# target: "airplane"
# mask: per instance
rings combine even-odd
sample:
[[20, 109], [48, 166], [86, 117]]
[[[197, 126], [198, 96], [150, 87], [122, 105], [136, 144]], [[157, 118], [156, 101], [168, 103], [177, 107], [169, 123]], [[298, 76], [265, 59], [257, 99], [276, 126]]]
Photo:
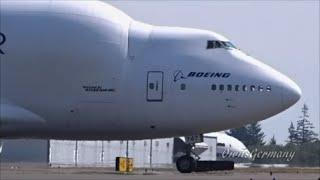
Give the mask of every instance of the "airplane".
[[[231, 160], [235, 162], [251, 162], [252, 160], [252, 155], [245, 145], [239, 140], [231, 136], [230, 136], [223, 132], [213, 132], [211, 133], [207, 133], [202, 136], [207, 137], [208, 141], [209, 141], [211, 137], [216, 138], [216, 145], [217, 143], [216, 150], [216, 156], [218, 160]], [[184, 155], [185, 155], [186, 152], [184, 148], [186, 140], [185, 137], [180, 137], [175, 139], [175, 143], [177, 147], [175, 147], [176, 151], [177, 151], [174, 156], [175, 160], [176, 159]], [[201, 142], [195, 144], [193, 151], [198, 157], [202, 158], [201, 156], [203, 152], [207, 151], [209, 148], [208, 144], [205, 142]]]
[[252, 160], [252, 155], [246, 146], [239, 140], [223, 132], [212, 132], [204, 135], [214, 137], [218, 138], [217, 139], [217, 159], [222, 160], [231, 160], [237, 162], [251, 162]]
[[[1, 85], [0, 138], [23, 138], [97, 140], [118, 140], [189, 136], [228, 129], [263, 120], [284, 111], [300, 99], [301, 91], [297, 84], [280, 72], [243, 52], [225, 37], [212, 31], [188, 28], [157, 26], [136, 21], [121, 11], [103, 2], [97, 1], [50, 1], [0, 0], [1, 23], [0, 41]], [[185, 163], [185, 172], [192, 172], [194, 160], [189, 153], [178, 161], [177, 165]]]

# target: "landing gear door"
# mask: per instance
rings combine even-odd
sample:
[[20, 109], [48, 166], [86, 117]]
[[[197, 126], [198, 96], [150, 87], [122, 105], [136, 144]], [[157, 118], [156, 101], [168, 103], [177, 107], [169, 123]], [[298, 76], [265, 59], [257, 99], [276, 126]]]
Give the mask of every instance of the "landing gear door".
[[146, 96], [147, 101], [152, 102], [161, 102], [163, 99], [163, 72], [159, 71], [149, 71], [147, 77], [147, 98]]

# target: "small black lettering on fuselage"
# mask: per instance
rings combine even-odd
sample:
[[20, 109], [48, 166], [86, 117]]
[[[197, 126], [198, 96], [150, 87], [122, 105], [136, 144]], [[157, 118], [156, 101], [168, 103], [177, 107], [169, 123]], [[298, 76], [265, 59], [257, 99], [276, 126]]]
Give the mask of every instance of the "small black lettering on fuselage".
[[231, 73], [215, 72], [190, 72], [187, 77], [193, 77], [202, 78], [200, 77], [207, 78], [229, 78], [231, 75]]
[[114, 89], [103, 88], [100, 86], [83, 86], [83, 89], [87, 92], [113, 92], [116, 90]]

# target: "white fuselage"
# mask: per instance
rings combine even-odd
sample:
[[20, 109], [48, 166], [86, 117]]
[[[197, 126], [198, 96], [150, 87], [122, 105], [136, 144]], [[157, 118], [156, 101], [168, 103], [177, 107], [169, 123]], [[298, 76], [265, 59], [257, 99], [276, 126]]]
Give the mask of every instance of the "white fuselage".
[[217, 139], [217, 149], [216, 147], [217, 155], [217, 159], [222, 160], [231, 160], [237, 162], [248, 162], [252, 160], [252, 155], [245, 145], [239, 140], [222, 132], [214, 132], [212, 133], [205, 134], [205, 136], [214, 137], [218, 138]]
[[[1, 70], [1, 118], [0, 137], [23, 137], [69, 139], [136, 139], [190, 135], [222, 130], [265, 119], [287, 109], [299, 99], [301, 93], [297, 85], [285, 76], [235, 48], [207, 48], [209, 40], [227, 42], [227, 39], [213, 32], [194, 29], [152, 26], [135, 21], [118, 10], [104, 3], [95, 1], [0, 1], [1, 22], [1, 32], [5, 37], [5, 42], [0, 45]], [[224, 85], [224, 90], [220, 89], [220, 85]]]

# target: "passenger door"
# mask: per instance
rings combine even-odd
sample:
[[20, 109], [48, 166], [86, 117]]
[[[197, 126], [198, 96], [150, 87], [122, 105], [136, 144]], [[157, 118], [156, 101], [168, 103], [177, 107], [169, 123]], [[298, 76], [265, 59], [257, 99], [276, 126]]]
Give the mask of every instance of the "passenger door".
[[159, 102], [163, 101], [163, 72], [159, 71], [149, 71], [147, 75], [147, 95], [146, 100], [149, 102]]

